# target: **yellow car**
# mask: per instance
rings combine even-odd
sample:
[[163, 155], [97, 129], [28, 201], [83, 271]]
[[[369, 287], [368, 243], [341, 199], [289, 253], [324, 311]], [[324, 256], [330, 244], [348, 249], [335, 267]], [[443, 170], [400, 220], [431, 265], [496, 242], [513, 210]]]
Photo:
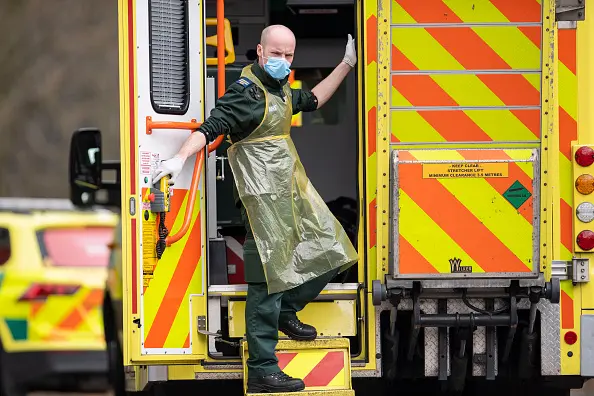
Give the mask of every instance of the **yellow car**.
[[24, 395], [27, 390], [50, 379], [61, 378], [68, 381], [95, 375], [104, 375], [107, 371], [102, 310], [103, 297], [110, 251], [118, 216], [110, 211], [98, 209], [78, 210], [67, 200], [1, 198], [0, 203], [0, 396]]

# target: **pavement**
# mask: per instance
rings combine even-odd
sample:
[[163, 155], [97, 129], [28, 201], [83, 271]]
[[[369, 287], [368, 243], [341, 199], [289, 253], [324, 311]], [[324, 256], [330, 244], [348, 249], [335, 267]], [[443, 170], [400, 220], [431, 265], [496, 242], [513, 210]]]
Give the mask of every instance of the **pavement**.
[[26, 396], [111, 396], [111, 393], [76, 393], [48, 392], [32, 392], [34, 393], [30, 393]]
[[[72, 393], [50, 392], [34, 392], [27, 395], [28, 396], [112, 396], [111, 392], [101, 393]], [[576, 390], [571, 391], [571, 396], [594, 396], [594, 380], [591, 380], [586, 383], [582, 389]]]
[[590, 380], [585, 383], [583, 388], [580, 390], [574, 390], [571, 392], [571, 396], [593, 396], [594, 394], [594, 380]]
[[[50, 392], [34, 392], [27, 395], [30, 396], [112, 396], [111, 392], [99, 393], [72, 393]], [[581, 390], [574, 390], [571, 392], [571, 396], [594, 396], [594, 380], [588, 380], [584, 386]]]

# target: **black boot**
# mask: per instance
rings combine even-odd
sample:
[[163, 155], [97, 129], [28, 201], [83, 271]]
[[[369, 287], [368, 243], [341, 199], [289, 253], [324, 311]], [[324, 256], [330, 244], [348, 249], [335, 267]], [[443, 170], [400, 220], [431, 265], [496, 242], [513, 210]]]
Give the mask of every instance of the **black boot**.
[[305, 386], [304, 382], [300, 379], [293, 378], [281, 371], [279, 372], [260, 377], [253, 378], [248, 378], [247, 393], [270, 393], [293, 392], [298, 392], [304, 390]]
[[301, 341], [311, 341], [316, 339], [317, 335], [316, 329], [312, 326], [303, 323], [296, 317], [279, 321], [279, 330], [290, 338], [294, 340]]

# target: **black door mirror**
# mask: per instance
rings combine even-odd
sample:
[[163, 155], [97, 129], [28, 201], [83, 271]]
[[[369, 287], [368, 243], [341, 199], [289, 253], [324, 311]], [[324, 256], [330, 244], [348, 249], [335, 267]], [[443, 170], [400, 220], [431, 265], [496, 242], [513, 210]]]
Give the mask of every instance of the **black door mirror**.
[[101, 188], [102, 163], [101, 148], [101, 134], [99, 130], [95, 128], [81, 128], [74, 132], [71, 139], [69, 163], [69, 181], [71, 192], [71, 199], [73, 204], [82, 206], [93, 205], [95, 202], [95, 192]]

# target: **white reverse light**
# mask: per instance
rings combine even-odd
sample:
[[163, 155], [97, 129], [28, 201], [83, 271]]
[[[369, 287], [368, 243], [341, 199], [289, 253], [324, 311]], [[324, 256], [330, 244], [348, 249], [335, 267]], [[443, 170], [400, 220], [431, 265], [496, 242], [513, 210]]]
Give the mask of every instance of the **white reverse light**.
[[581, 222], [588, 223], [594, 220], [594, 204], [593, 204], [589, 202], [584, 202], [580, 204], [579, 204], [576, 209], [576, 214], [578, 218]]

